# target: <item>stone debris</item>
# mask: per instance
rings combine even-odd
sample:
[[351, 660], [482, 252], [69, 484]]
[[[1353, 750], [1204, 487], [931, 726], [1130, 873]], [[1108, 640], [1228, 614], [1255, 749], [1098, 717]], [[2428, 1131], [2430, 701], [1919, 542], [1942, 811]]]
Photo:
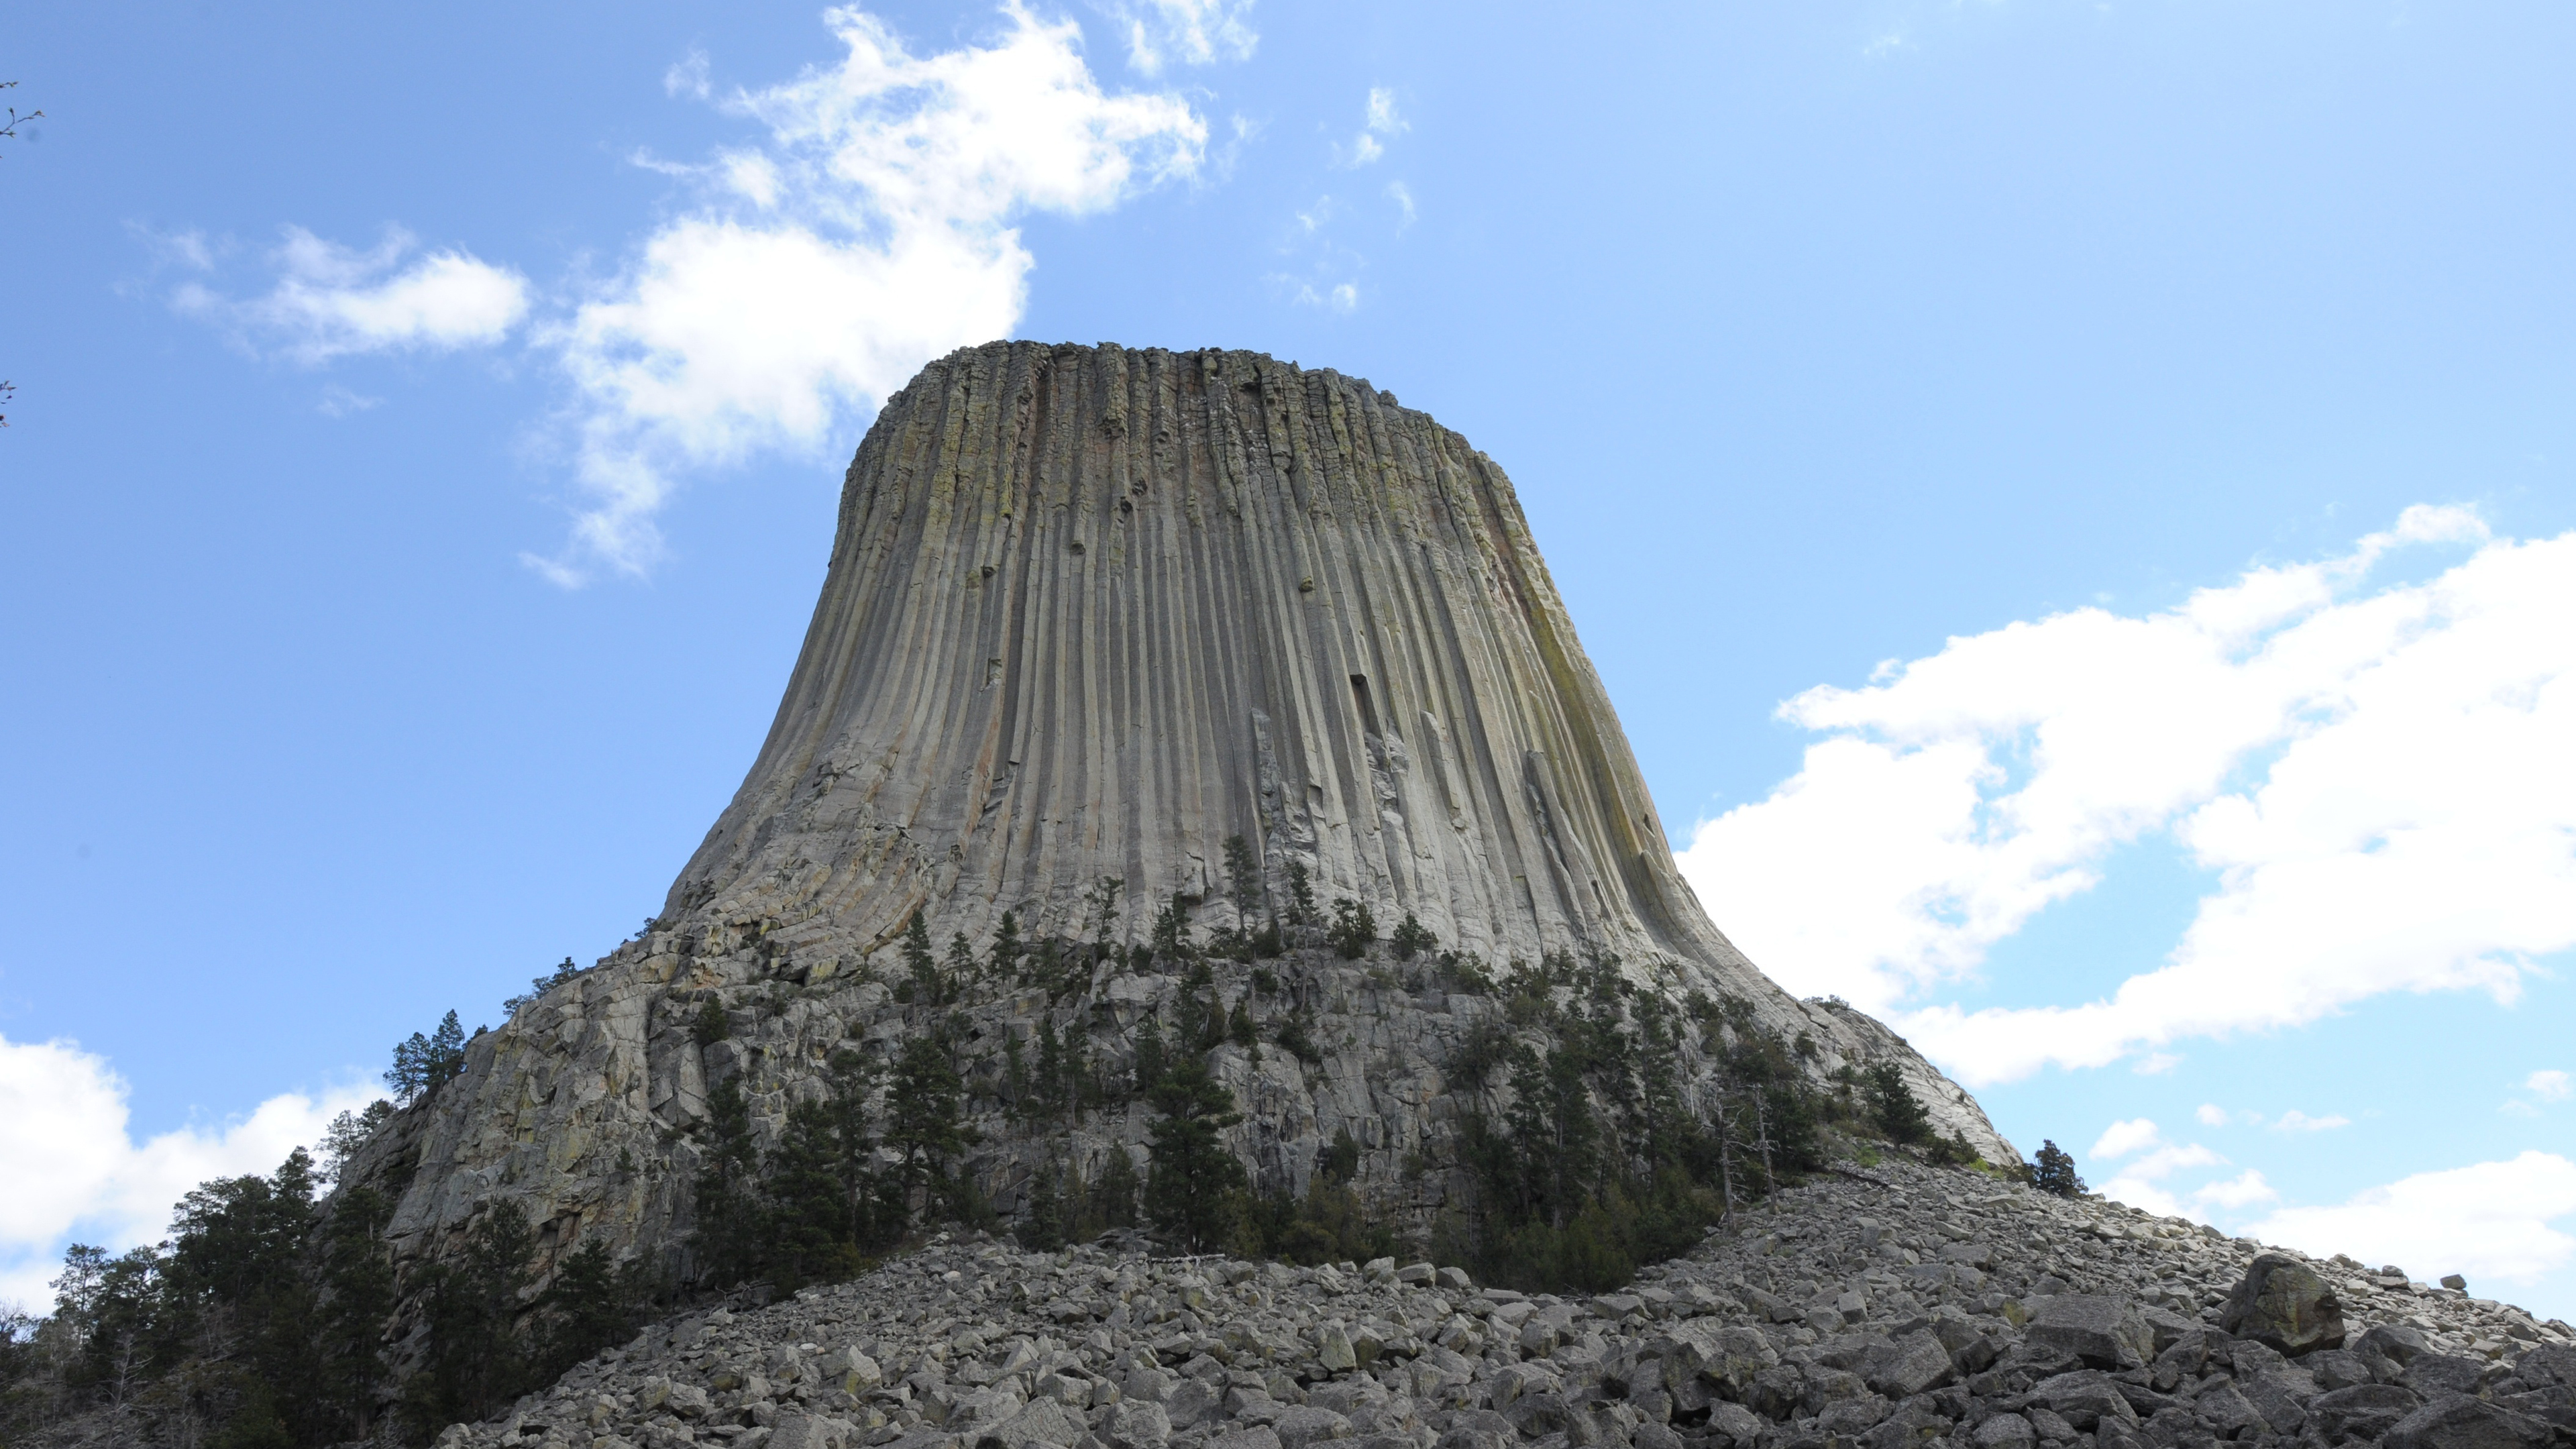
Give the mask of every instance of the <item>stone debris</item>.
[[1389, 1259], [1307, 1268], [1215, 1258], [1154, 1258], [1132, 1234], [1050, 1255], [946, 1236], [859, 1279], [757, 1309], [705, 1311], [650, 1329], [488, 1423], [447, 1428], [439, 1449], [663, 1449], [702, 1444], [738, 1449], [1874, 1449], [2200, 1449], [2222, 1440], [2320, 1449], [2381, 1442], [2395, 1449], [2529, 1449], [2576, 1444], [2576, 1332], [2507, 1306], [2340, 1259], [2314, 1260], [2097, 1200], [2063, 1201], [1975, 1174], [1890, 1163], [1788, 1189], [1615, 1293], [1535, 1296], [1477, 1284], [1460, 1270]]

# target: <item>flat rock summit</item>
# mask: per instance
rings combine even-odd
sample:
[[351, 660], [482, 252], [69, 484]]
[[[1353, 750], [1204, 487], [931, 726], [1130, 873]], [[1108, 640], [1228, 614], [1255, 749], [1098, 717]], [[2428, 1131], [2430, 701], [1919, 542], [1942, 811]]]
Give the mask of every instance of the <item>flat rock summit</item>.
[[[581, 1251], [671, 1286], [689, 1308], [440, 1445], [604, 1449], [1030, 1449], [1515, 1449], [2122, 1449], [2240, 1442], [2505, 1448], [2576, 1443], [2576, 1341], [2564, 1325], [2345, 1259], [2315, 1261], [2094, 1200], [2042, 1193], [1972, 1098], [1876, 1021], [1840, 1002], [1793, 999], [1731, 944], [1684, 883], [1634, 758], [1501, 469], [1464, 439], [1366, 381], [1245, 352], [1004, 343], [956, 351], [887, 400], [846, 475], [828, 574], [786, 693], [752, 768], [645, 931], [594, 966], [549, 981], [355, 1152], [341, 1175], [391, 1202], [383, 1239], [402, 1272], [463, 1258], [498, 1213], [532, 1229], [533, 1291]], [[823, 1119], [915, 1125], [943, 1101], [954, 1120], [870, 1147], [904, 1221], [933, 1188], [967, 1225], [913, 1237], [869, 1272], [747, 1284], [716, 1261], [728, 1164], [796, 1163]], [[1239, 1172], [1238, 1201], [1361, 1218], [1394, 1253], [1245, 1255], [1237, 1239], [1051, 1229], [1073, 1197], [1174, 1172], [1182, 1116]], [[1620, 1266], [1602, 1291], [1526, 1294], [1480, 1280], [1450, 1248], [1516, 1232], [1602, 1282], [1593, 1215], [1653, 1214], [1670, 1260]]]

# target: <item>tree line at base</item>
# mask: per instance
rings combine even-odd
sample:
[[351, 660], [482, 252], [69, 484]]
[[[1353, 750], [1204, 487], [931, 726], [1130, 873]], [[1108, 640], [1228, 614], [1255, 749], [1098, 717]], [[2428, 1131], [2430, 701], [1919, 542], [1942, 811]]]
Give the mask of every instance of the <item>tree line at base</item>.
[[[1552, 955], [1493, 976], [1476, 957], [1438, 952], [1436, 939], [1408, 915], [1388, 944], [1395, 962], [1499, 1002], [1498, 1018], [1470, 1031], [1444, 1067], [1498, 1110], [1472, 1112], [1438, 1153], [1405, 1160], [1401, 1180], [1441, 1179], [1440, 1208], [1401, 1234], [1355, 1190], [1365, 1152], [1345, 1129], [1318, 1158], [1303, 1193], [1258, 1189], [1223, 1137], [1241, 1116], [1208, 1064], [1219, 1045], [1265, 1049], [1241, 1000], [1222, 1010], [1213, 967], [1231, 961], [1258, 991], [1279, 989], [1270, 962], [1312, 944], [1357, 961], [1378, 950], [1374, 921], [1349, 901], [1325, 918], [1298, 879], [1286, 916], [1194, 942], [1181, 901], [1158, 912], [1147, 943], [1112, 946], [1118, 883], [1092, 892], [1093, 942], [1020, 942], [1010, 917], [987, 957], [957, 938], [942, 962], [917, 916], [902, 941], [906, 1045], [887, 1063], [844, 1049], [828, 1060], [819, 1096], [791, 1105], [774, 1145], [761, 1151], [739, 1079], [720, 1077], [694, 1127], [693, 1232], [675, 1261], [619, 1267], [596, 1238], [560, 1258], [540, 1288], [534, 1234], [515, 1204], [498, 1203], [476, 1220], [457, 1253], [398, 1272], [382, 1233], [401, 1183], [351, 1183], [320, 1194], [324, 1173], [301, 1148], [275, 1174], [209, 1181], [180, 1203], [169, 1241], [118, 1255], [78, 1245], [68, 1254], [50, 1317], [9, 1321], [0, 1335], [0, 1431], [9, 1434], [74, 1413], [105, 1414], [141, 1431], [123, 1437], [231, 1449], [308, 1449], [392, 1428], [420, 1443], [446, 1423], [482, 1417], [626, 1337], [676, 1297], [764, 1284], [770, 1293], [850, 1278], [932, 1225], [1006, 1228], [962, 1161], [974, 1144], [966, 1061], [961, 1000], [984, 985], [1039, 986], [1054, 1000], [1081, 989], [1101, 959], [1181, 976], [1176, 1019], [1147, 1018], [1124, 1062], [1101, 1061], [1045, 1020], [1034, 1065], [1010, 1042], [997, 1107], [1020, 1122], [1078, 1125], [1087, 1113], [1140, 1101], [1153, 1112], [1142, 1163], [1116, 1145], [1091, 1164], [1056, 1159], [1037, 1169], [1010, 1230], [1036, 1250], [1147, 1224], [1171, 1245], [1312, 1264], [1414, 1250], [1523, 1291], [1608, 1289], [1695, 1245], [1710, 1223], [1847, 1153], [1902, 1148], [1929, 1162], [1988, 1170], [1958, 1137], [1940, 1138], [1894, 1063], [1844, 1067], [1816, 1084], [1813, 1041], [1768, 1031], [1745, 1001], [1640, 991], [1612, 959]], [[427, 1097], [463, 1070], [465, 1038], [454, 1016], [401, 1044], [387, 1082], [408, 1101]], [[2084, 1186], [2054, 1142], [2000, 1173], [2070, 1197]], [[333, 1126], [329, 1176], [395, 1109], [382, 1102]], [[1695, 1025], [1718, 1070], [1691, 1093], [1676, 1076], [1683, 1034]], [[686, 1024], [702, 1051], [732, 1036], [732, 1016], [711, 992]], [[1292, 1011], [1272, 1029], [1269, 1046], [1317, 1063], [1306, 1018]], [[573, 975], [568, 961], [536, 993]]]

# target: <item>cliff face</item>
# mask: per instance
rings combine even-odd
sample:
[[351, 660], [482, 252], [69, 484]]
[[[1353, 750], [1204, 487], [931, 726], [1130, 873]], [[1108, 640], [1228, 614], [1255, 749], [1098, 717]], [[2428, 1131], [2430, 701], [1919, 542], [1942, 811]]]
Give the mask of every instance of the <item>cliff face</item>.
[[[1175, 896], [1197, 931], [1245, 923], [1228, 896], [1223, 842], [1241, 834], [1258, 854], [1259, 919], [1287, 905], [1291, 867], [1302, 867], [1319, 902], [1365, 902], [1384, 929], [1411, 913], [1448, 948], [1489, 962], [1613, 959], [1634, 991], [1732, 1001], [1744, 1025], [1809, 1041], [1808, 1070], [1894, 1060], [1935, 1116], [1992, 1160], [2016, 1160], [1970, 1099], [1874, 1022], [1781, 993], [1712, 926], [1677, 871], [1638, 769], [1499, 468], [1462, 439], [1362, 381], [1239, 352], [1177, 353], [1008, 343], [954, 353], [888, 401], [848, 473], [829, 575], [785, 699], [746, 782], [672, 888], [656, 929], [472, 1043], [464, 1076], [403, 1116], [359, 1161], [360, 1172], [409, 1177], [392, 1230], [408, 1251], [437, 1253], [496, 1194], [519, 1198], [553, 1250], [599, 1234], [621, 1249], [664, 1251], [684, 1234], [708, 1083], [739, 1078], [767, 1135], [844, 1043], [890, 1055], [928, 1016], [892, 998], [892, 945], [917, 910], [936, 941], [987, 945], [1007, 910], [1024, 937], [1094, 935], [1084, 896], [1105, 876], [1123, 880], [1128, 906], [1112, 937], [1133, 942]], [[1429, 965], [1303, 952], [1273, 964], [1265, 992], [1243, 966], [1220, 963], [1214, 990], [1271, 1036], [1294, 1017], [1304, 1050], [1218, 1048], [1211, 1061], [1248, 1113], [1231, 1134], [1264, 1188], [1301, 1190], [1321, 1149], [1346, 1128], [1365, 1149], [1359, 1185], [1418, 1222], [1453, 1190], [1446, 1174], [1417, 1170], [1500, 1085], [1446, 1074], [1458, 1042], [1504, 1007]], [[1003, 1044], [1052, 1028], [1114, 1072], [1146, 1019], [1177, 1008], [1176, 977], [1106, 964], [1055, 995], [996, 980], [959, 1006], [982, 1147], [967, 1168], [1007, 1213], [1041, 1160], [1084, 1169], [1146, 1139], [1141, 1104], [1034, 1129], [1004, 1114]], [[1708, 1081], [1720, 1028], [1704, 1019], [1679, 1046], [1687, 1080]], [[728, 1010], [727, 1036], [702, 1049], [689, 1029], [710, 996]]]
[[1022, 923], [1072, 921], [1098, 876], [1121, 876], [1137, 904], [1220, 893], [1223, 839], [1238, 832], [1259, 845], [1274, 897], [1289, 861], [1307, 864], [1319, 895], [1364, 900], [1389, 922], [1408, 909], [1447, 940], [1499, 960], [1557, 950], [1687, 959], [1739, 979], [1754, 973], [1706, 919], [1676, 872], [1644, 784], [1500, 470], [1461, 438], [1360, 381], [1244, 355], [1014, 345], [963, 352], [933, 365], [888, 404], [849, 472], [831, 572], [776, 722], [742, 789], [671, 891], [669, 919], [772, 920], [780, 950], [856, 960], [890, 941], [915, 909], [980, 939], [1011, 908]]

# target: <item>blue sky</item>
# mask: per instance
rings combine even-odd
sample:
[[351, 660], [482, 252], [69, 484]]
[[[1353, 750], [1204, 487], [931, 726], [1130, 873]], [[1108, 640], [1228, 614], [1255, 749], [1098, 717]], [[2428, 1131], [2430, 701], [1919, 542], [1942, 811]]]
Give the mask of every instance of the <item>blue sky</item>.
[[994, 336], [1256, 349], [1370, 378], [1466, 434], [1508, 468], [1712, 914], [1786, 983], [1878, 1009], [1965, 1079], [2026, 1152], [2051, 1137], [2125, 1198], [2576, 1314], [2570, 947], [2576, 940], [2576, 596], [2576, 303], [2567, 11], [2545, 6], [1942, 3], [1560, 10], [1182, 0], [818, 9], [551, 0], [415, 12], [165, 3], [44, 7], [14, 19], [0, 71], [44, 117], [0, 145], [0, 375], [19, 384], [0, 438], [0, 679], [0, 1161], [42, 1189], [0, 1204], [0, 1296], [34, 1300], [65, 1236], [134, 1241], [196, 1177], [266, 1164], [363, 1089], [395, 1040], [457, 1006], [471, 1025], [553, 960], [599, 956], [647, 915], [752, 758], [820, 583], [840, 473], [878, 398], [930, 354]]

